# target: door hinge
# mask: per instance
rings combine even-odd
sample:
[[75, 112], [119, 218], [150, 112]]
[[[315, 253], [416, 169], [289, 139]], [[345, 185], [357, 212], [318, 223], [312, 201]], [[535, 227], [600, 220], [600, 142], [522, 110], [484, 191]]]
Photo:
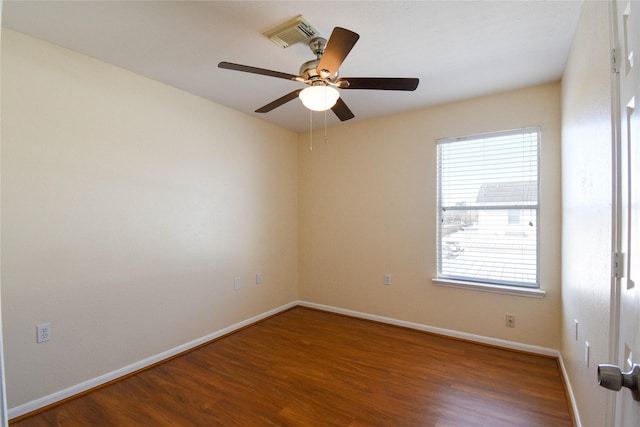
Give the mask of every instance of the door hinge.
[[614, 277], [616, 278], [620, 278], [624, 277], [625, 267], [625, 259], [626, 257], [624, 253], [618, 252], [619, 253], [614, 253]]
[[610, 54], [610, 58], [611, 64], [610, 62], [611, 67], [611, 71], [614, 75], [618, 73], [618, 57], [617, 52], [615, 48], [612, 48]]

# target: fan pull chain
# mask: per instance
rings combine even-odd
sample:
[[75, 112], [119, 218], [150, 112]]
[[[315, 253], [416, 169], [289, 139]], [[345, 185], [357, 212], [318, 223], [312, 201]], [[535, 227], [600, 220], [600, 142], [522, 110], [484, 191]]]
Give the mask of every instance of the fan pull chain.
[[[326, 145], [327, 141], [327, 111], [325, 108], [324, 113], [324, 142]], [[327, 103], [327, 95], [326, 86], [324, 91], [325, 99], [325, 107]]]
[[313, 129], [312, 112], [313, 111], [309, 110], [309, 126], [310, 130], [309, 139], [309, 151], [312, 151], [313, 149]]
[[324, 113], [324, 141], [325, 145], [328, 141], [327, 130], [327, 110], [325, 110]]

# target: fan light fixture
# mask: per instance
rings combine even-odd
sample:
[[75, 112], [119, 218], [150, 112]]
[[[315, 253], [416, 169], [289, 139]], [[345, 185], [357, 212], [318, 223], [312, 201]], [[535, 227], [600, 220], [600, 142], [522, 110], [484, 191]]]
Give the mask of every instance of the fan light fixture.
[[339, 93], [338, 90], [330, 86], [322, 85], [318, 85], [314, 86], [311, 86], [304, 89], [299, 93], [299, 97], [304, 105], [309, 109], [315, 111], [325, 111], [332, 108], [336, 103], [339, 97]]

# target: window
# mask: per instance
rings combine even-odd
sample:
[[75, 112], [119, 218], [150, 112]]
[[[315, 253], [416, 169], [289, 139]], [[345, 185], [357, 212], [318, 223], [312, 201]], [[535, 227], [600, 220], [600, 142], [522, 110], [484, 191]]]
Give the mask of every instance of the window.
[[483, 284], [538, 288], [538, 205], [539, 195], [538, 174], [540, 130], [536, 127], [467, 137], [442, 139], [437, 141], [437, 157], [438, 161], [437, 180], [438, 197], [437, 202], [437, 279], [442, 279]]

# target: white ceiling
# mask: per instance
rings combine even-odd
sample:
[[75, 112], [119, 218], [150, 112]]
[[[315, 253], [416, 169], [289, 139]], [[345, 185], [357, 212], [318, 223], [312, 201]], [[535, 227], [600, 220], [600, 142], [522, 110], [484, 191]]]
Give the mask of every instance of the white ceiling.
[[[336, 25], [359, 33], [360, 39], [341, 67], [340, 75], [351, 77], [419, 77], [420, 83], [416, 92], [341, 90], [341, 96], [356, 116], [353, 121], [422, 108], [433, 105], [558, 80], [561, 76], [582, 5], [582, 0], [551, 1], [239, 1], [18, 1], [4, 0], [3, 25], [124, 68], [295, 131], [308, 131], [309, 113], [297, 99], [266, 114], [253, 113], [256, 109], [303, 85], [297, 82], [216, 68], [219, 61], [227, 61], [295, 74], [302, 63], [315, 57], [306, 45], [299, 43], [283, 50], [261, 34], [300, 14], [327, 38]], [[330, 111], [327, 117], [329, 126], [341, 123]], [[314, 113], [314, 120], [324, 123], [324, 113]]]

